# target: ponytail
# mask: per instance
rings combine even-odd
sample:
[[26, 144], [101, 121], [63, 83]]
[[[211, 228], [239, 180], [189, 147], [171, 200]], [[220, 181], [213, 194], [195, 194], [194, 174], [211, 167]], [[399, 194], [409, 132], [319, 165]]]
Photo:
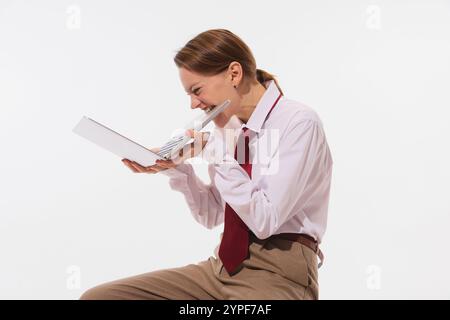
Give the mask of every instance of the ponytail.
[[275, 75], [271, 74], [264, 70], [260, 69], [256, 69], [256, 77], [258, 81], [259, 82], [264, 85], [265, 82], [272, 80], [274, 80], [275, 83], [278, 89], [282, 95], [284, 95], [276, 79], [275, 80]]

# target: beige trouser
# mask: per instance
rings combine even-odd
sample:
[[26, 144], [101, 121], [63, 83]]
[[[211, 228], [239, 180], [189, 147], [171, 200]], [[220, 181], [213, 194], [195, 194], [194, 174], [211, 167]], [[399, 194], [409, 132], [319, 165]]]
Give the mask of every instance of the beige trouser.
[[216, 299], [224, 300], [229, 299], [245, 299], [249, 300], [264, 299], [318, 299], [318, 281], [317, 256], [311, 249], [297, 242], [278, 238], [271, 238], [263, 240], [252, 237], [249, 249], [249, 255], [234, 274], [230, 276], [224, 267], [218, 256], [219, 245], [215, 248], [213, 256], [196, 264], [191, 264], [181, 267], [159, 270], [106, 283], [90, 289], [83, 294], [80, 299], [161, 299], [182, 300], [199, 299], [203, 300]]

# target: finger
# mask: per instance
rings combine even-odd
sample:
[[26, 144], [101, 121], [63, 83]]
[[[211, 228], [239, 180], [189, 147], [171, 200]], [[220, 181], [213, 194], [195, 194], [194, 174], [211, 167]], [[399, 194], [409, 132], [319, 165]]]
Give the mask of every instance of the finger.
[[158, 169], [152, 166], [146, 167], [141, 166], [141, 165], [136, 162], [128, 160], [127, 161], [125, 164], [134, 172], [137, 173], [154, 173], [158, 172]]
[[169, 160], [169, 161], [160, 160], [156, 160], [156, 164], [161, 167], [169, 169], [170, 168], [172, 168], [176, 166], [173, 162], [174, 161]]
[[159, 159], [156, 161], [158, 165], [160, 162], [161, 164], [172, 165], [174, 164], [172, 159], [159, 160]]
[[147, 167], [145, 170], [145, 173], [150, 174], [154, 174], [158, 172], [158, 171], [155, 167], [154, 169], [152, 165], [151, 167]]
[[161, 165], [155, 165], [151, 167], [153, 168], [152, 169], [156, 171], [157, 172], [167, 170], [168, 168], [160, 166]]
[[132, 172], [136, 173], [140, 172], [135, 168], [134, 168], [129, 160], [125, 159], [122, 160], [122, 161], [125, 165], [125, 166], [129, 168]]
[[158, 172], [159, 171], [167, 169], [162, 166], [158, 164], [154, 164], [154, 165], [148, 167], [145, 169], [150, 169]]
[[121, 160], [125, 165], [128, 165], [131, 161], [125, 158]]
[[138, 171], [139, 169], [139, 172], [145, 173], [149, 172], [153, 172], [155, 168], [152, 168], [155, 166], [151, 166], [145, 167], [136, 162], [133, 161], [132, 164]]
[[143, 173], [143, 172], [147, 172], [145, 168], [146, 167], [144, 167], [137, 163], [133, 161], [133, 162], [130, 163], [131, 166], [135, 168], [138, 172]]
[[125, 165], [129, 166], [133, 166], [132, 165], [134, 161], [132, 161], [128, 159], [122, 159], [122, 161]]
[[135, 173], [139, 173], [140, 172], [135, 169], [135, 168], [128, 164], [125, 164], [131, 171]]
[[157, 165], [153, 165], [145, 168], [147, 174], [148, 173], [157, 173], [161, 171], [167, 170], [168, 169]]
[[158, 165], [154, 165], [146, 167], [143, 166], [135, 162], [131, 163], [140, 171], [138, 172], [147, 173], [156, 173], [160, 171], [166, 170], [166, 168], [164, 168]]

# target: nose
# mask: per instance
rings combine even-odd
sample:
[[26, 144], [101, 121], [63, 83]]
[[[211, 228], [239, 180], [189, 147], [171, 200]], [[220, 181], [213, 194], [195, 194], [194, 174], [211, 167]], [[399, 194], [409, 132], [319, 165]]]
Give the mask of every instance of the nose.
[[201, 101], [195, 97], [191, 96], [191, 109], [195, 109], [200, 107], [201, 105]]

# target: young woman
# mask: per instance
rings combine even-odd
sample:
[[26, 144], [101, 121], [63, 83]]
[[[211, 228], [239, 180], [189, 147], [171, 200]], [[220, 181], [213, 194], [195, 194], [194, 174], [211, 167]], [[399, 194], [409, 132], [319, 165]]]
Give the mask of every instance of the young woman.
[[[225, 29], [214, 29], [199, 34], [178, 51], [174, 59], [177, 66], [182, 84], [191, 99], [191, 108], [211, 109], [228, 99], [232, 100], [230, 106], [214, 120], [217, 130], [207, 138], [203, 133], [189, 131], [195, 141], [174, 160], [160, 161], [147, 168], [126, 159], [122, 160], [132, 171], [152, 174], [160, 172], [169, 176], [171, 188], [183, 193], [194, 218], [208, 229], [224, 223], [224, 230], [213, 256], [201, 262], [180, 267], [155, 271], [111, 282], [92, 288], [82, 295], [81, 299], [318, 299], [318, 258], [324, 259], [318, 247], [325, 233], [333, 162], [321, 121], [316, 112], [304, 104], [285, 98], [277, 82], [271, 74], [256, 68], [256, 62], [249, 47], [236, 35]], [[208, 166], [211, 183], [206, 185], [195, 174], [190, 163], [183, 163], [188, 157], [197, 156], [201, 152], [213, 159]]]

